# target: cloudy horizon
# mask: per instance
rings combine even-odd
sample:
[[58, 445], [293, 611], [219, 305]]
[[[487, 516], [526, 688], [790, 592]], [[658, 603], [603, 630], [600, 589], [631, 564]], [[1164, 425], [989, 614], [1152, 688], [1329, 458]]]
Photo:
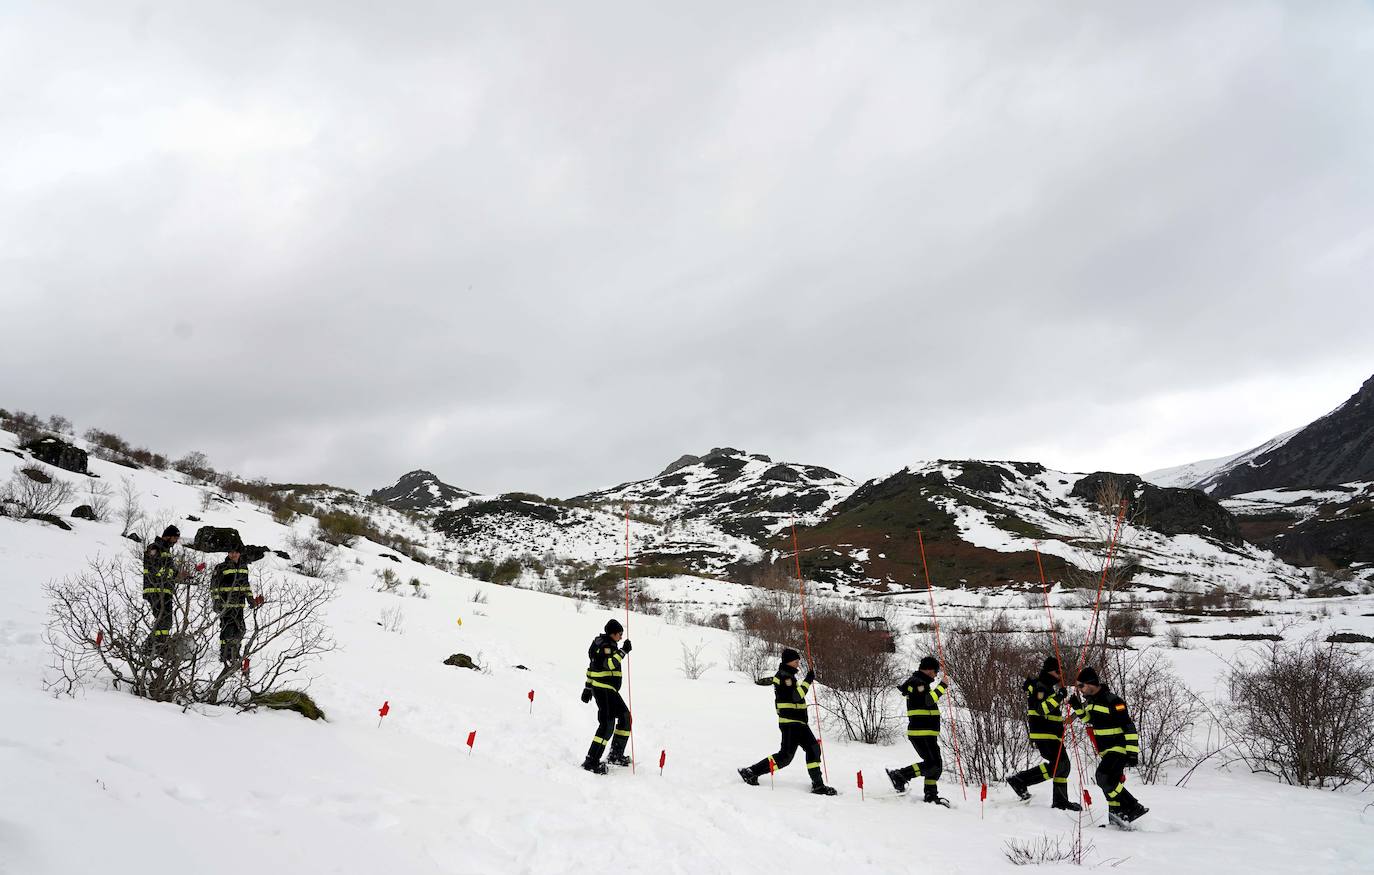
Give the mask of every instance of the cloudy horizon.
[[1026, 459], [1060, 469], [1145, 471], [1240, 452], [1332, 410], [1374, 373], [1374, 298], [1365, 287], [1374, 265], [1374, 8], [1365, 3], [1066, 4], [693, 4], [596, 3], [569, 10], [515, 2], [495, 8], [448, 3], [12, 4], [0, 19], [0, 407], [61, 414], [175, 456], [200, 449], [221, 469], [277, 480], [330, 482], [367, 492], [421, 467], [462, 488], [567, 496], [653, 475], [678, 456], [723, 445], [831, 468], [860, 481], [930, 458]]

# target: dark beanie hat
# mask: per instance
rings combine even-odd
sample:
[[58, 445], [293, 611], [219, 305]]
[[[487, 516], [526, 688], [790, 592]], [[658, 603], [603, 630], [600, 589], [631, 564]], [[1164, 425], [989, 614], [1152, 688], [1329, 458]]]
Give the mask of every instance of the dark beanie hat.
[[180, 537], [180, 530], [174, 525], [169, 525], [162, 534], [162, 537]]
[[1047, 672], [1056, 672], [1060, 671], [1060, 665], [1058, 660], [1055, 656], [1050, 656], [1045, 659], [1042, 667], [1042, 671]]
[[801, 658], [801, 654], [793, 648], [786, 648], [782, 651], [781, 658], [781, 663], [785, 664]]
[[1082, 669], [1078, 674], [1077, 679], [1077, 683], [1084, 684], [1100, 685], [1101, 682], [1097, 673], [1093, 667], [1089, 666]]
[[918, 670], [937, 670], [941, 667], [939, 661], [933, 656], [926, 656], [920, 661]]
[[605, 624], [605, 634], [614, 634], [623, 632], [623, 625], [613, 618]]

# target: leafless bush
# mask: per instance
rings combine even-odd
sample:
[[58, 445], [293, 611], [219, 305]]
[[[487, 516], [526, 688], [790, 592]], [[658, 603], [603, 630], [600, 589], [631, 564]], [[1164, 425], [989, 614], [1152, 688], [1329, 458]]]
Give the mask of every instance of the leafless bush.
[[1196, 754], [1193, 742], [1193, 729], [1205, 715], [1205, 708], [1184, 686], [1169, 660], [1154, 648], [1138, 652], [1122, 650], [1113, 652], [1108, 673], [1110, 684], [1127, 703], [1140, 735], [1138, 776], [1145, 784], [1154, 784], [1164, 779], [1166, 769], [1192, 760]]
[[1145, 612], [1135, 603], [1129, 603], [1119, 607], [1106, 620], [1106, 636], [1110, 639], [1116, 639], [1124, 643], [1135, 637], [1153, 635], [1153, 622]]
[[376, 588], [376, 592], [391, 594], [398, 594], [398, 589], [402, 582], [399, 576], [390, 568], [384, 568], [374, 573], [378, 580], [378, 584]]
[[193, 451], [173, 463], [172, 467], [177, 471], [202, 481], [208, 481], [216, 474], [209, 459], [204, 452]]
[[715, 663], [702, 661], [702, 654], [708, 645], [704, 642], [699, 641], [690, 645], [685, 641], [681, 641], [681, 650], [680, 668], [685, 679], [692, 680], [697, 680], [708, 670], [714, 667]]
[[95, 521], [104, 522], [109, 520], [110, 510], [112, 490], [109, 485], [101, 481], [92, 480], [89, 487], [89, 499], [88, 503]]
[[53, 414], [49, 416], [47, 423], [47, 428], [51, 433], [61, 435], [69, 435], [73, 434], [72, 422], [67, 418], [59, 414]]
[[1295, 643], [1273, 642], [1240, 655], [1227, 676], [1230, 701], [1223, 706], [1223, 720], [1253, 771], [1275, 775], [1288, 784], [1336, 789], [1350, 784], [1374, 782], [1374, 667], [1355, 650], [1322, 642], [1316, 635]]
[[484, 589], [480, 587], [475, 587], [470, 602], [476, 604], [487, 604], [489, 600], [488, 596]]
[[1185, 649], [1187, 646], [1187, 641], [1181, 625], [1173, 624], [1166, 627], [1164, 636], [1165, 642], [1170, 648], [1179, 649]]
[[1062, 835], [1053, 837], [1045, 834], [1038, 837], [1026, 840], [1008, 839], [1004, 844], [1004, 855], [1014, 865], [1023, 866], [1070, 862], [1081, 863], [1085, 855], [1092, 852], [1094, 846], [1090, 841], [1080, 847], [1072, 839]]
[[288, 539], [291, 555], [297, 559], [296, 569], [305, 576], [333, 582], [342, 577], [337, 548], [308, 536], [294, 534]]
[[219, 659], [219, 618], [210, 601], [207, 574], [183, 565], [175, 589], [172, 633], [166, 655], [157, 655], [146, 645], [153, 630], [151, 613], [142, 598], [142, 578], [137, 564], [126, 559], [94, 560], [80, 573], [44, 586], [51, 605], [45, 639], [55, 655], [49, 689], [68, 695], [93, 682], [126, 688], [136, 696], [183, 705], [205, 704], [252, 708], [260, 697], [283, 690], [282, 683], [301, 675], [316, 657], [333, 649], [334, 643], [322, 621], [324, 610], [335, 594], [334, 586], [322, 581], [286, 581], [269, 577], [254, 581], [254, 590], [265, 602], [251, 613], [242, 646], [243, 664], [226, 666]]
[[13, 475], [10, 481], [0, 488], [0, 500], [10, 504], [18, 510], [17, 515], [31, 518], [52, 515], [63, 505], [71, 501], [75, 494], [74, 486], [63, 478], [50, 476], [38, 469], [34, 469], [39, 476], [32, 476], [24, 470]]
[[413, 597], [424, 599], [429, 598], [429, 594], [421, 580], [416, 577], [412, 577], [407, 583], [411, 587]]
[[403, 606], [399, 603], [389, 608], [383, 609], [380, 613], [378, 625], [388, 632], [399, 634], [403, 633], [404, 617]]
[[[1036, 673], [1050, 643], [1048, 636], [1014, 632], [1007, 616], [1000, 614], [982, 628], [969, 620], [941, 627], [945, 667], [951, 679], [951, 697], [960, 709], [955, 719], [942, 720], [942, 732], [951, 751], [955, 745], [953, 734], [957, 726], [962, 762], [970, 781], [994, 783], [1010, 772], [1027, 766], [1033, 754], [1026, 732], [1025, 678]], [[931, 640], [927, 652], [936, 653], [935, 642]]]
[[119, 494], [119, 506], [118, 511], [123, 535], [127, 535], [135, 531], [143, 521], [145, 515], [141, 503], [141, 497], [134, 479], [127, 475], [122, 478]]
[[751, 678], [759, 678], [771, 672], [771, 664], [779, 652], [771, 645], [756, 635], [742, 629], [736, 631], [727, 650], [727, 665], [729, 669], [746, 675]]
[[20, 444], [24, 444], [45, 436], [48, 432], [46, 425], [42, 419], [36, 414], [16, 410], [7, 418], [3, 420], [4, 428], [15, 434]]

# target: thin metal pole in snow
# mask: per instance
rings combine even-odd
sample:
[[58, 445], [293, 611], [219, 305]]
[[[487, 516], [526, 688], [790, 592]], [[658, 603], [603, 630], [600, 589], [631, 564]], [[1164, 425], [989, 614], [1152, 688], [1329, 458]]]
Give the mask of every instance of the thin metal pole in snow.
[[[791, 521], [792, 534], [794, 543], [794, 557], [800, 588], [800, 598], [808, 669], [814, 672], [814, 664], [809, 636], [808, 616], [806, 606], [805, 583], [800, 564], [800, 555], [794, 516]], [[828, 761], [825, 753], [819, 703], [819, 692], [817, 691], [814, 698], [818, 745], [821, 752], [821, 760], [825, 779], [828, 783]]]
[[[918, 542], [923, 571], [927, 587], [932, 618], [937, 644], [937, 650], [941, 671], [947, 686], [947, 695], [949, 695], [948, 674], [943, 654], [941, 637], [932, 586], [925, 555], [922, 532], [918, 530]], [[962, 765], [955, 710], [953, 695], [948, 710], [954, 742], [956, 762], [963, 798], [967, 802], [967, 790]]]
[[[625, 507], [625, 531], [626, 535], [625, 572], [625, 636], [628, 640], [630, 636], [630, 506], [628, 502]], [[627, 706], [629, 712], [631, 728], [630, 742], [632, 775], [636, 773], [635, 739], [633, 729], [633, 710], [632, 687], [629, 666], [627, 662], [624, 667], [628, 699]]]

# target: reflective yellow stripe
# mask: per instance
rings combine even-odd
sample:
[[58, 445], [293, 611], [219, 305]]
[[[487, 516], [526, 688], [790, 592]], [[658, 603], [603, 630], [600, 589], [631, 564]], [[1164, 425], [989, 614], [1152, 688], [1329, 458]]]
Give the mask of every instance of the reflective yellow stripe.
[[603, 677], [623, 677], [623, 673], [619, 671], [608, 671], [596, 672], [589, 670], [585, 673], [588, 678]]
[[1106, 728], [1095, 728], [1094, 731], [1099, 738], [1105, 736], [1119, 735], [1123, 734], [1124, 729], [1120, 727], [1111, 728], [1110, 726]]
[[940, 716], [941, 712], [937, 709], [915, 709], [906, 711], [906, 716]]
[[807, 703], [775, 703], [776, 709], [794, 709], [805, 710], [809, 707]]
[[804, 680], [797, 683], [797, 688], [803, 699], [808, 693], [810, 684]]
[[145, 594], [172, 594], [172, 590], [163, 588], [149, 588], [145, 587], [142, 592]]
[[632, 734], [629, 731], [616, 729], [614, 734], [618, 735], [628, 737]]
[[910, 729], [906, 732], [908, 736], [917, 737], [939, 737], [940, 733], [939, 730], [920, 730]]
[[796, 720], [779, 717], [779, 724], [793, 724], [808, 725], [807, 721], [803, 720]]
[[817, 769], [821, 767], [821, 762], [809, 762], [805, 765], [807, 769]]
[[617, 691], [616, 687], [601, 682], [599, 681], [591, 680], [587, 682], [593, 687], [605, 689], [613, 691]]
[[604, 745], [608, 744], [606, 740], [599, 737], [594, 737], [593, 742], [597, 744]]
[[1033, 741], [1037, 740], [1054, 741], [1058, 741], [1062, 738], [1058, 735], [1046, 733], [1029, 733], [1029, 739]]

